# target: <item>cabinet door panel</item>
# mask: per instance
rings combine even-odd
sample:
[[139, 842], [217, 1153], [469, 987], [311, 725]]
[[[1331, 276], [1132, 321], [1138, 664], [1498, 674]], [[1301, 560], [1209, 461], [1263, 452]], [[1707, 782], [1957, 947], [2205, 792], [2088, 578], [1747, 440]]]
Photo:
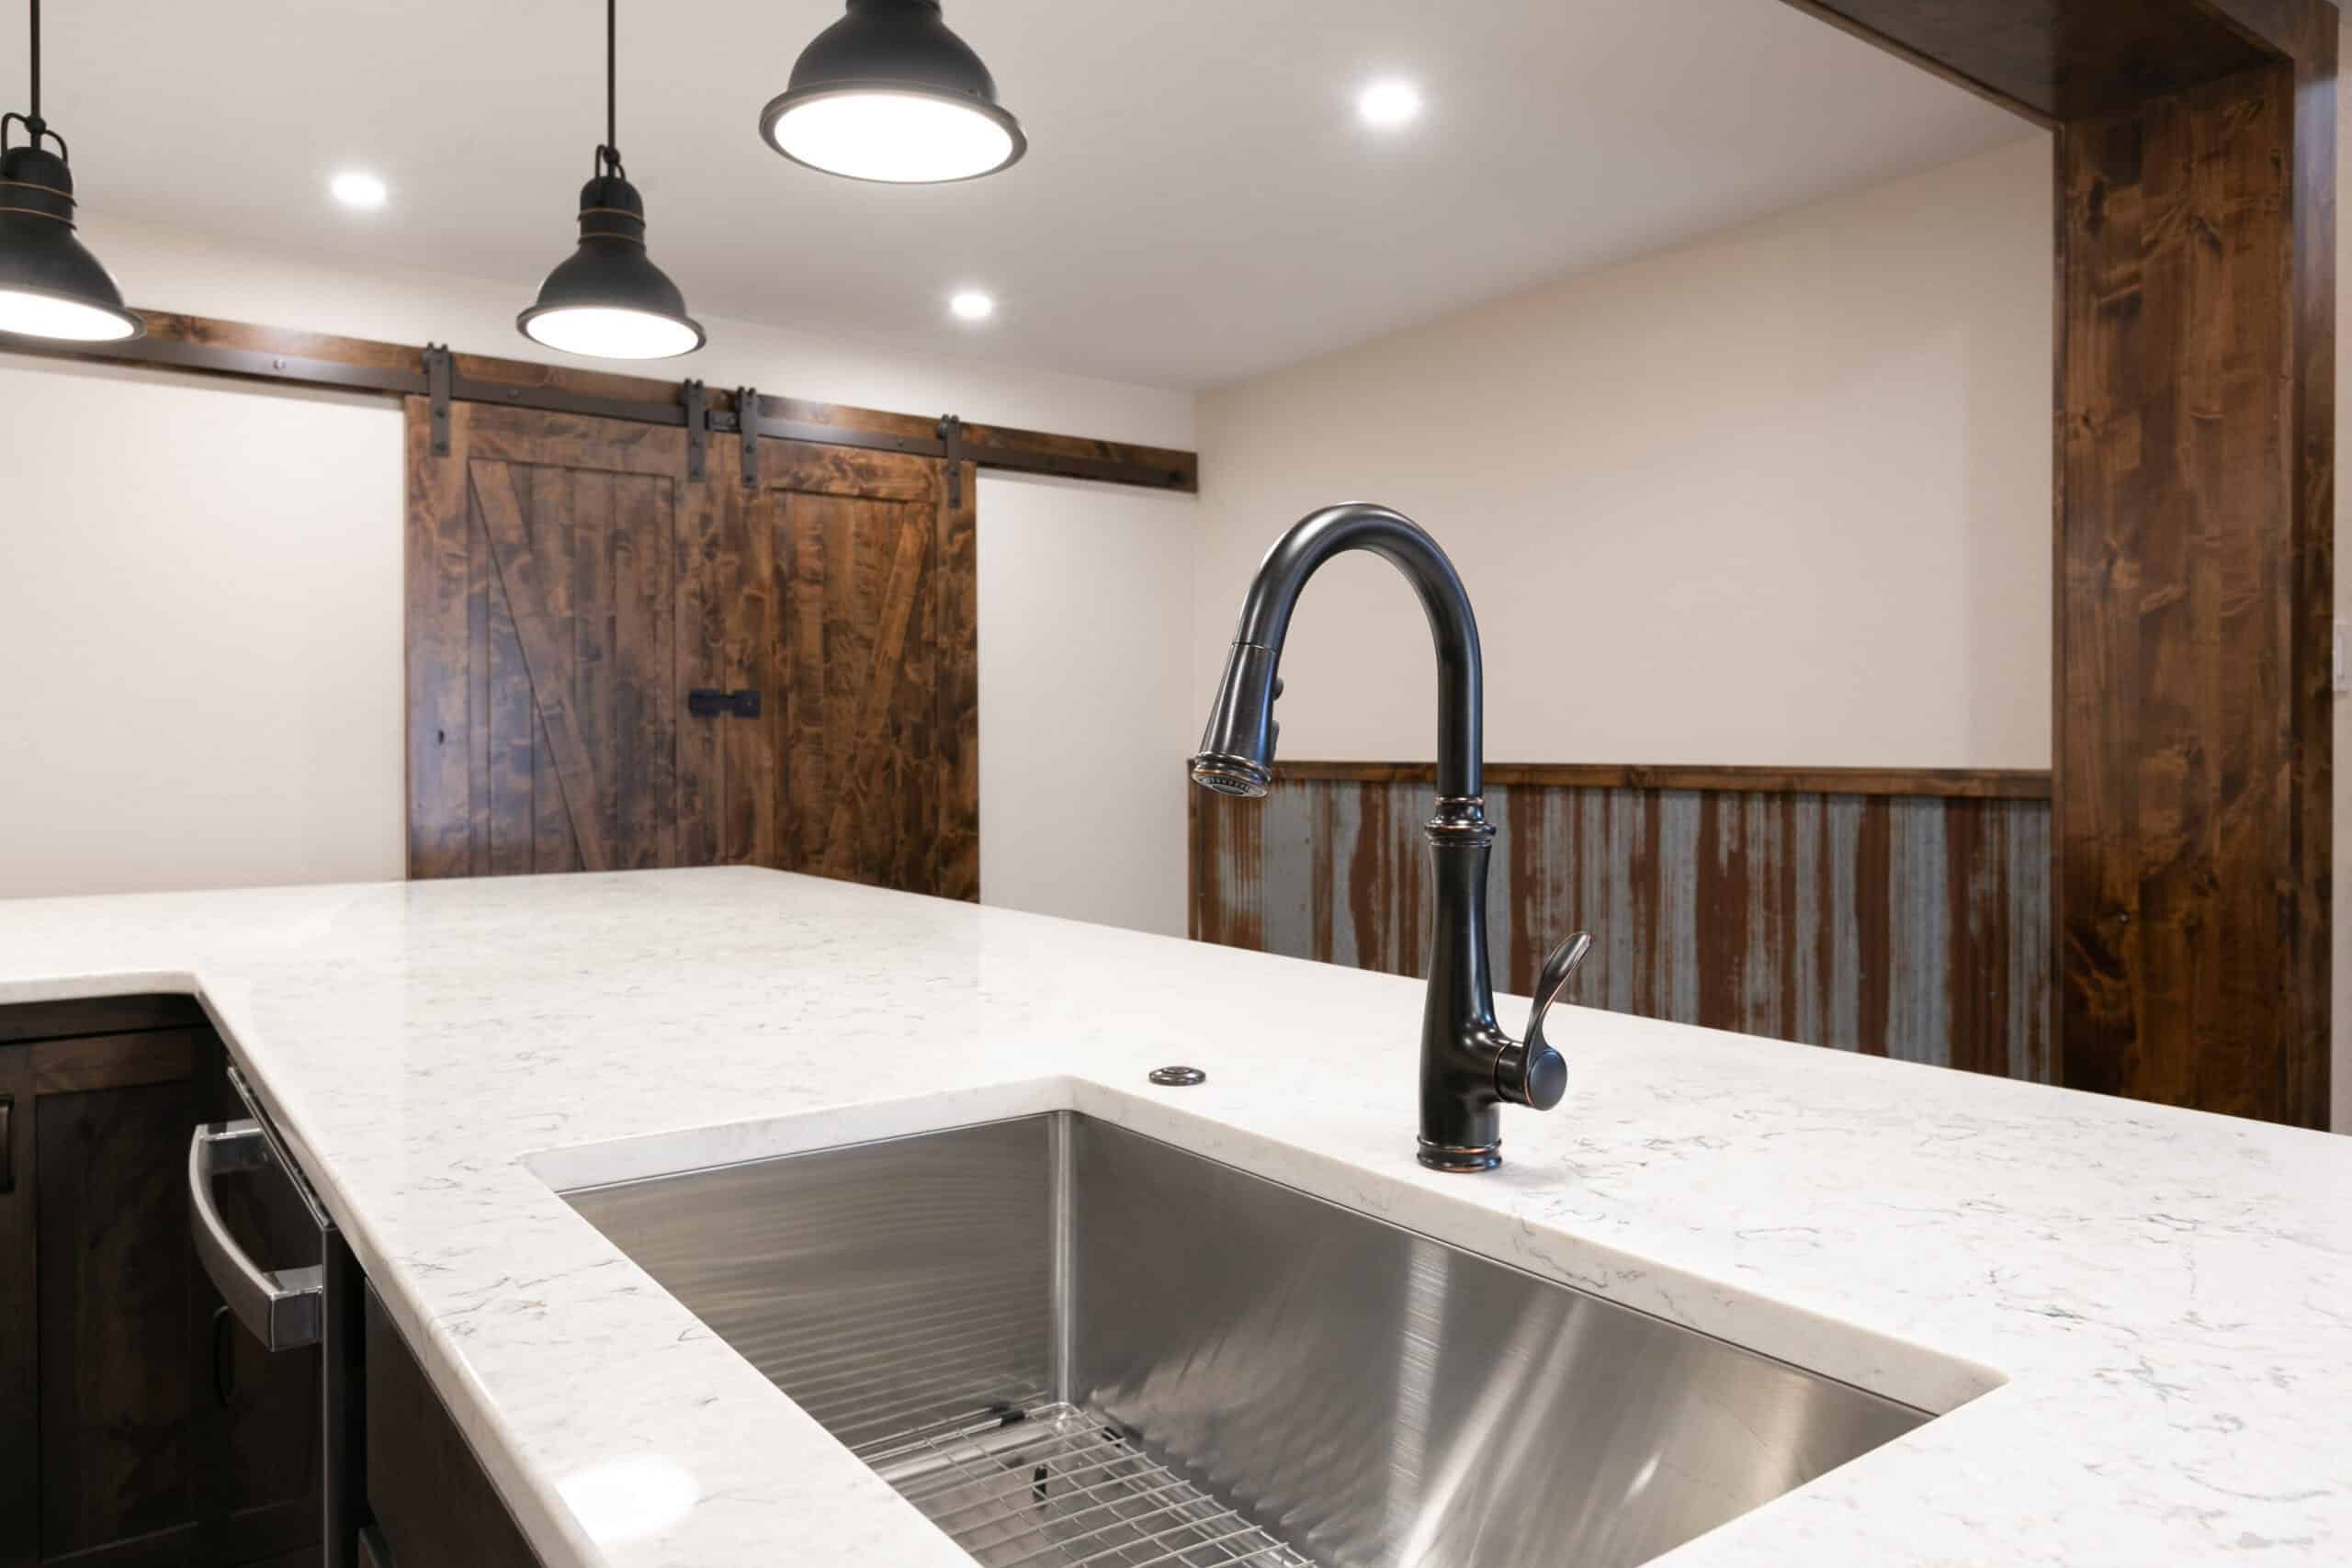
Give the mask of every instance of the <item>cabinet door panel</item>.
[[365, 1297], [368, 1501], [396, 1568], [544, 1568], [371, 1286]]
[[116, 1089], [87, 1089], [39, 1096], [36, 1117], [40, 1553], [50, 1560], [192, 1525], [195, 1514], [187, 1440], [192, 1393], [192, 1297], [183, 1158], [193, 1113], [186, 1077]]

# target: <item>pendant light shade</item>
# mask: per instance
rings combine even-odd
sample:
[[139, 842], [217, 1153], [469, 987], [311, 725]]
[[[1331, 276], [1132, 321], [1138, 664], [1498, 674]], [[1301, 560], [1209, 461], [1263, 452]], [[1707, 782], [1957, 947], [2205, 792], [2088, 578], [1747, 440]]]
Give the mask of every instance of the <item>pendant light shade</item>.
[[797, 62], [786, 91], [767, 104], [761, 119], [762, 134], [777, 152], [804, 165], [853, 178], [903, 184], [944, 183], [980, 177], [1009, 166], [1023, 157], [1027, 143], [1016, 118], [998, 104], [994, 80], [978, 55], [944, 24], [938, 0], [847, 0], [845, 15], [813, 39]]
[[[31, 10], [31, 112], [0, 114], [0, 333], [62, 340], [90, 342], [129, 340], [144, 334], [143, 319], [127, 308], [112, 277], [74, 232], [74, 197], [66, 141], [47, 125], [40, 115], [40, 2], [33, 0]], [[22, 126], [28, 139], [25, 145], [8, 146], [10, 127]]]
[[533, 305], [517, 317], [517, 327], [526, 337], [560, 351], [594, 357], [635, 359], [672, 358], [699, 349], [707, 340], [702, 327], [688, 315], [683, 293], [651, 260], [647, 249], [644, 201], [627, 177], [616, 145], [616, 0], [607, 0], [607, 141], [596, 149], [596, 175], [581, 189], [578, 249], [548, 275]]
[[697, 350], [706, 342], [704, 331], [688, 314], [681, 290], [651, 262], [646, 248], [643, 202], [633, 186], [616, 171], [594, 177], [581, 190], [579, 248], [547, 276], [533, 305], [518, 316], [517, 326], [528, 337], [560, 351], [599, 357], [637, 359], [672, 357]]

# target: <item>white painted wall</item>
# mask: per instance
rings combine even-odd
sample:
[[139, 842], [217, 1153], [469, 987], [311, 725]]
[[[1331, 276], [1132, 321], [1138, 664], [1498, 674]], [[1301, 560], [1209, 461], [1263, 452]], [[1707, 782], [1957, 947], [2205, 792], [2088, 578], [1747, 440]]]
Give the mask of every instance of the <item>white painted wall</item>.
[[[1578, 276], [1204, 396], [1198, 415], [1204, 474], [1193, 688], [1204, 712], [1250, 571], [1277, 532], [1317, 505], [1348, 498], [1386, 502], [1419, 520], [1453, 555], [1478, 608], [1487, 657], [1488, 756], [1502, 761], [2043, 768], [2049, 764], [2051, 150], [2039, 137], [1995, 153], [1781, 216], [1606, 272]], [[1386, 563], [1354, 556], [1327, 567], [1303, 598], [1285, 652], [1283, 751], [1292, 758], [1413, 759], [1431, 754], [1433, 664], [1413, 598]]]
[[[401, 868], [401, 415], [389, 400], [256, 390], [230, 383], [0, 355], [0, 897], [398, 876]], [[1182, 653], [1192, 500], [1107, 487], [1000, 482], [984, 483], [980, 523], [984, 898], [1181, 933], [1184, 846], [1181, 806], [1141, 784], [1131, 741], [1139, 731], [1180, 736], [1194, 722], [1171, 661]], [[141, 226], [90, 222], [86, 233], [138, 304], [275, 325], [551, 360], [511, 325], [534, 285], [310, 264]], [[708, 319], [712, 347], [661, 371], [815, 399], [1182, 447], [1193, 446], [1190, 396]], [[1098, 581], [1167, 597], [1114, 634], [1093, 625], [1081, 681], [1046, 658], [1011, 657], [1070, 595], [1057, 553], [1074, 549]], [[1064, 697], [1095, 700], [1114, 690], [1126, 700], [1108, 734], [1036, 722]], [[1026, 788], [1007, 765], [1025, 752]]]
[[0, 357], [0, 896], [131, 891], [400, 876], [403, 865], [401, 705], [401, 467], [400, 417], [380, 400], [220, 389], [174, 373], [62, 366]]
[[[981, 809], [984, 894], [989, 903], [1181, 935], [1186, 931], [1186, 783], [1182, 765], [1199, 727], [1190, 698], [1190, 588], [1197, 509], [1191, 497], [1108, 493], [1099, 485], [984, 475], [978, 539]], [[993, 517], [1017, 515], [1019, 526], [991, 526]]]

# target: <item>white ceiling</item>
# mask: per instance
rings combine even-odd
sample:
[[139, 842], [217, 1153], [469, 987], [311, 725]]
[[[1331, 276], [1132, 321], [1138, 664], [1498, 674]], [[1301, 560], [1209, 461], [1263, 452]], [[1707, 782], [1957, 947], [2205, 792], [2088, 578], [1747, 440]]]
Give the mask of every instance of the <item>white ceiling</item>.
[[[807, 39], [840, 12], [837, 0], [622, 0], [621, 147], [650, 209], [652, 250], [700, 314], [847, 332], [919, 347], [1175, 388], [1211, 386], [1333, 349], [1464, 305], [2033, 134], [2022, 122], [1773, 0], [946, 0], [946, 17], [983, 54], [1032, 140], [1028, 158], [1007, 174], [960, 186], [897, 189], [843, 182], [791, 165], [760, 142], [755, 119]], [[601, 7], [593, 0], [86, 0], [47, 6], [47, 113], [68, 138], [87, 208], [273, 246], [512, 280], [518, 307], [571, 243], [573, 202], [603, 130]], [[1352, 93], [1382, 73], [1418, 81], [1429, 107], [1409, 130], [1374, 134], [1355, 120]], [[22, 107], [24, 0], [0, 0], [0, 107]], [[362, 216], [329, 202], [327, 176], [346, 165], [379, 171], [393, 188], [389, 207]], [[994, 293], [1001, 313], [979, 327], [949, 317], [946, 295], [968, 284]], [[135, 301], [170, 302], [164, 281], [126, 279]]]

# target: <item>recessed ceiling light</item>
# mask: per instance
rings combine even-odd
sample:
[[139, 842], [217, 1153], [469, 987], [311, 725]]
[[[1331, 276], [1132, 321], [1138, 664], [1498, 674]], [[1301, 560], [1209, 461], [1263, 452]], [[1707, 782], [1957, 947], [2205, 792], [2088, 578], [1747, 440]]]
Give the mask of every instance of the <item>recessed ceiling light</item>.
[[336, 200], [346, 207], [368, 209], [383, 207], [388, 197], [388, 188], [381, 177], [362, 171], [346, 171], [335, 175], [331, 182], [331, 192]]
[[1412, 84], [1401, 80], [1390, 79], [1373, 83], [1362, 91], [1357, 101], [1360, 116], [1367, 124], [1383, 129], [1405, 125], [1419, 117], [1422, 105], [1419, 92]]
[[951, 311], [960, 319], [976, 321], [987, 319], [995, 311], [995, 303], [990, 296], [978, 290], [967, 289], [956, 293], [950, 299]]

